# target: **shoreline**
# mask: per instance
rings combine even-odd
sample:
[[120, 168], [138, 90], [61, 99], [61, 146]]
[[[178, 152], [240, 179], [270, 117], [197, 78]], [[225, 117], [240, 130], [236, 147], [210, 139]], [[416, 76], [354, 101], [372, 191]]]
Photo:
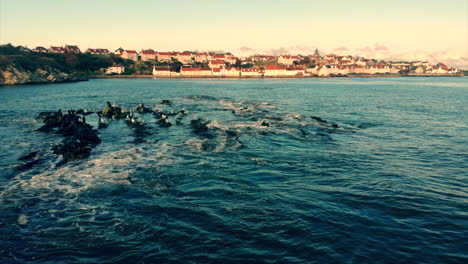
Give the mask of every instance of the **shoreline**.
[[438, 75], [420, 74], [376, 74], [372, 75], [366, 74], [353, 74], [355, 75], [333, 76], [165, 76], [143, 75], [90, 75], [88, 79], [104, 79], [108, 78], [113, 79], [139, 78], [164, 79], [317, 79], [340, 78], [371, 78], [394, 77], [465, 77], [461, 74], [442, 74]]

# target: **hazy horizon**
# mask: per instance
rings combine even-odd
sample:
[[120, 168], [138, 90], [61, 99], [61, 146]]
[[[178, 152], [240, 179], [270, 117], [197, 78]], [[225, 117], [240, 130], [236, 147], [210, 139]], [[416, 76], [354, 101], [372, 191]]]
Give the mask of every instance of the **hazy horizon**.
[[181, 50], [225, 50], [240, 56], [257, 53], [272, 54], [311, 54], [316, 48], [326, 53], [347, 54], [369, 58], [400, 60], [427, 60], [431, 62], [443, 62], [451, 66], [468, 69], [468, 9], [467, 1], [462, 0], [434, 1], [409, 1], [395, 0], [391, 5], [370, 0], [350, 1], [329, 1], [325, 3], [314, 3], [310, 1], [272, 1], [259, 0], [234, 2], [207, 0], [195, 3], [186, 1], [114, 1], [106, 0], [95, 2], [87, 0], [81, 2], [50, 0], [42, 1], [20, 0], [1, 0], [0, 5], [0, 42], [31, 47], [69, 44], [78, 45], [83, 51], [87, 48], [107, 48], [113, 51], [119, 47], [138, 50], [151, 48], [158, 51]]

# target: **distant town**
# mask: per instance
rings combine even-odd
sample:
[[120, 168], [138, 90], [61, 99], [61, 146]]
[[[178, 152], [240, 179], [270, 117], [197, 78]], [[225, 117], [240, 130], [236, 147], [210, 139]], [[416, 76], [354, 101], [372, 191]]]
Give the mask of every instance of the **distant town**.
[[[212, 52], [195, 52], [187, 51], [179, 52], [157, 51], [150, 49], [138, 51], [120, 48], [112, 52], [105, 48], [89, 48], [82, 52], [77, 45], [64, 45], [66, 46], [36, 47], [31, 51], [40, 53], [84, 53], [102, 56], [113, 55], [152, 68], [151, 74], [156, 77], [320, 77], [364, 75], [399, 75], [436, 76], [461, 75], [463, 71], [440, 63], [433, 65], [426, 61], [387, 61], [350, 55], [322, 54], [316, 49], [314, 54], [304, 55], [291, 55], [287, 54], [278, 56], [264, 55], [255, 55], [244, 57], [238, 57], [229, 52], [218, 53]], [[119, 75], [127, 73], [125, 65], [116, 64], [100, 70], [101, 74], [110, 75]]]

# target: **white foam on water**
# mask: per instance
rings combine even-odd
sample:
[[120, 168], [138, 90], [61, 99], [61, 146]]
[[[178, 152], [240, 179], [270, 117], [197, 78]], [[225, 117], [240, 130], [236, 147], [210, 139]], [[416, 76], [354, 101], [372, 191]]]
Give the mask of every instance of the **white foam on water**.
[[223, 130], [228, 130], [229, 128], [229, 126], [220, 124], [217, 120], [213, 120], [215, 121], [211, 121], [207, 126], [207, 127], [212, 129], [213, 128], [217, 128]]
[[43, 121], [39, 121], [35, 119], [27, 118], [16, 118], [18, 119], [13, 119], [10, 121], [19, 123], [24, 124], [35, 124], [40, 123]]
[[149, 163], [158, 166], [174, 162], [167, 154], [173, 147], [167, 144], [162, 144], [154, 147], [156, 152], [154, 155], [148, 154], [143, 148], [138, 147], [106, 153], [96, 157], [91, 156], [90, 160], [82, 160], [70, 163], [56, 169], [52, 167], [44, 172], [25, 179], [20, 177], [26, 173], [17, 176], [18, 181], [14, 184], [0, 193], [0, 197], [11, 192], [21, 192], [26, 190], [31, 191], [45, 189], [64, 192], [65, 193], [76, 193], [84, 190], [97, 184], [122, 185], [132, 184], [128, 181], [128, 176], [135, 171], [136, 164], [142, 163], [144, 164]]
[[197, 151], [202, 151], [203, 149], [203, 144], [209, 141], [207, 140], [209, 139], [201, 139], [196, 137], [192, 137], [194, 138], [191, 138], [186, 141], [185, 140], [185, 145], [187, 145], [191, 147], [193, 149]]

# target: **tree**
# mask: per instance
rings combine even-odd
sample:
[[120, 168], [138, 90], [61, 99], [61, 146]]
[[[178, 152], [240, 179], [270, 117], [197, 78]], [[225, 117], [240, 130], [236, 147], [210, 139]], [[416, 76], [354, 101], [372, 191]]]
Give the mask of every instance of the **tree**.
[[180, 72], [180, 70], [183, 64], [181, 62], [177, 60], [173, 60], [170, 66], [170, 69], [171, 71]]

